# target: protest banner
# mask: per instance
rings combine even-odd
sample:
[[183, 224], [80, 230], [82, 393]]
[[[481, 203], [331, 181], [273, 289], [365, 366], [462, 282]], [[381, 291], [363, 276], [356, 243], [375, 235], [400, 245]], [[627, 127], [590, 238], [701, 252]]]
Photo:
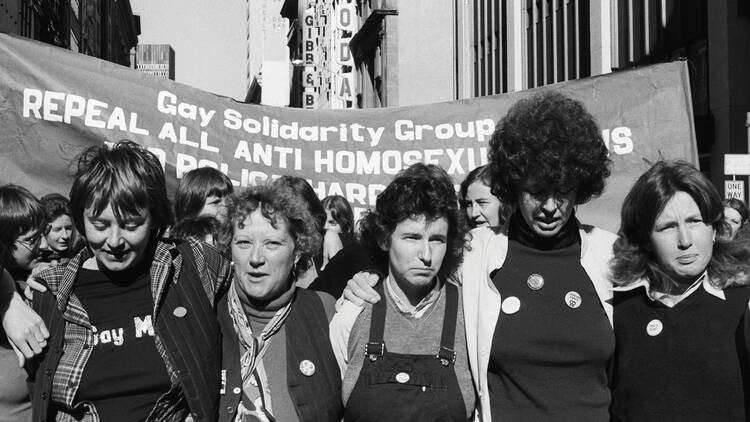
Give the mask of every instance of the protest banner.
[[697, 150], [692, 119], [687, 67], [684, 62], [666, 63], [514, 93], [427, 105], [357, 110], [310, 110], [245, 104], [104, 61], [45, 44], [0, 33], [0, 183], [19, 183], [39, 195], [51, 192], [67, 193], [72, 183], [70, 161], [87, 146], [130, 139], [148, 147], [163, 163], [170, 188], [188, 171], [198, 166], [213, 166], [226, 173], [238, 186], [253, 185], [286, 173], [307, 178], [321, 198], [332, 193], [346, 196], [358, 214], [374, 203], [377, 195], [399, 170], [417, 161], [442, 165], [458, 184], [471, 169], [487, 162], [488, 143], [496, 123], [516, 101], [548, 88], [581, 100], [597, 120], [614, 166], [604, 195], [578, 210], [579, 219], [615, 231], [619, 224], [619, 210], [623, 197], [639, 174], [658, 158], [684, 159], [697, 164]]

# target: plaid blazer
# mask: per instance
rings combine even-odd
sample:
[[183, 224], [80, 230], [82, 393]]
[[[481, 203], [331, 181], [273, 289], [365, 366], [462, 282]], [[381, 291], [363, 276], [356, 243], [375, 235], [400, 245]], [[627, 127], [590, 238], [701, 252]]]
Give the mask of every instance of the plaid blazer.
[[[215, 348], [216, 354], [220, 353], [220, 333], [212, 327], [217, 324], [215, 314], [216, 299], [224, 293], [233, 275], [230, 261], [210, 245], [190, 240], [180, 245], [158, 241], [150, 270], [152, 295], [154, 299], [152, 317], [155, 327], [155, 343], [172, 382], [172, 388], [157, 401], [147, 421], [182, 421], [191, 411], [195, 420], [215, 420], [211, 415], [193, 407], [201, 407], [200, 393], [190, 392], [192, 397], [185, 397], [183, 384], [200, 385], [206, 382], [190, 382], [191, 373], [184, 358], [202, 345], [195, 345], [195, 339], [171, 332], [182, 328], [170, 323], [167, 312], [162, 312], [165, 302], [179, 300], [188, 307], [191, 323], [203, 325], [189, 328], [204, 333], [211, 333], [211, 338], [205, 340], [207, 348]], [[35, 292], [33, 307], [44, 320], [50, 331], [49, 345], [43, 354], [27, 363], [30, 379], [35, 420], [79, 421], [96, 422], [100, 420], [94, 404], [86, 402], [74, 402], [85, 366], [92, 352], [93, 336], [91, 323], [80, 301], [72, 291], [80, 267], [93, 254], [85, 248], [66, 265], [43, 270], [36, 278], [48, 287], [48, 292], [42, 294]], [[199, 283], [179, 282], [187, 278], [201, 281]], [[195, 356], [196, 361], [206, 356]], [[219, 384], [217, 371], [216, 390]], [[210, 390], [214, 385], [205, 385]], [[182, 258], [190, 255], [188, 260]]]

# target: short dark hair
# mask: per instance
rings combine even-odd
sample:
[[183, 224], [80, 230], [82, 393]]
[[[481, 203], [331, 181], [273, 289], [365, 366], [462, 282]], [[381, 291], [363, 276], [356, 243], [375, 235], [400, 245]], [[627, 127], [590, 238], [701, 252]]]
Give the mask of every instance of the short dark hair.
[[61, 194], [57, 193], [50, 193], [40, 198], [40, 201], [46, 213], [48, 223], [50, 223], [62, 215], [72, 216], [69, 207], [69, 200]]
[[600, 131], [592, 115], [588, 113], [581, 102], [555, 92], [550, 91], [519, 101], [513, 105], [506, 116], [498, 123], [489, 143], [489, 168], [492, 193], [504, 203], [512, 206], [516, 204], [521, 191], [561, 193], [577, 189], [576, 204], [583, 204], [602, 193], [605, 185], [605, 180], [610, 174], [608, 152], [601, 136]]
[[320, 250], [322, 239], [308, 205], [302, 197], [285, 184], [270, 184], [247, 188], [239, 191], [229, 197], [227, 206], [228, 217], [221, 227], [223, 243], [230, 245], [235, 225], [241, 226], [246, 218], [252, 214], [255, 210], [260, 208], [262, 215], [269, 220], [275, 228], [279, 218], [285, 221], [291, 235], [295, 242], [295, 250], [301, 254], [297, 266], [298, 270], [303, 271], [307, 270], [313, 256]]
[[645, 277], [650, 279], [652, 287], [659, 291], [669, 292], [675, 284], [660, 268], [652, 251], [650, 236], [657, 219], [671, 198], [678, 192], [685, 192], [695, 201], [705, 223], [712, 226], [717, 233], [712, 256], [707, 268], [712, 283], [720, 288], [739, 281], [738, 274], [745, 278], [750, 274], [750, 249], [747, 242], [723, 240], [721, 235], [727, 229], [723, 222], [723, 203], [717, 190], [708, 178], [688, 162], [680, 161], [659, 161], [639, 177], [623, 202], [621, 216], [620, 238], [615, 242], [614, 249], [615, 257], [611, 263], [614, 281], [621, 285], [627, 285]]
[[0, 187], [0, 263], [3, 267], [10, 268], [16, 267], [12, 255], [16, 242], [20, 236], [32, 230], [42, 231], [45, 227], [47, 222], [45, 211], [38, 199], [29, 191], [25, 188], [14, 184], [8, 184]]
[[454, 186], [450, 177], [442, 168], [431, 164], [416, 163], [399, 172], [393, 180], [377, 198], [375, 209], [367, 211], [360, 222], [362, 243], [369, 253], [378, 270], [388, 272], [388, 252], [381, 249], [382, 244], [390, 247], [390, 237], [399, 223], [413, 217], [424, 215], [430, 222], [445, 216], [448, 222], [448, 230], [447, 249], [439, 275], [446, 278], [455, 274], [463, 259], [463, 253], [466, 246], [468, 229], [463, 212], [460, 211]]
[[322, 205], [326, 211], [330, 211], [332, 217], [339, 225], [343, 233], [353, 233], [354, 218], [352, 209], [348, 201], [343, 196], [337, 195], [330, 195], [323, 199]]
[[741, 218], [741, 226], [744, 226], [747, 222], [750, 215], [750, 211], [747, 205], [742, 201], [738, 199], [734, 198], [724, 199], [723, 203], [725, 208], [731, 208], [737, 211]]
[[70, 193], [70, 205], [73, 221], [79, 233], [85, 233], [83, 213], [86, 208], [92, 207], [96, 215], [100, 214], [110, 203], [116, 218], [121, 219], [128, 214], [139, 214], [145, 210], [149, 211], [157, 236], [161, 235], [172, 222], [172, 212], [167, 195], [164, 173], [159, 160], [154, 154], [132, 141], [124, 140], [111, 146], [103, 145], [90, 147], [78, 158], [76, 175]]
[[214, 239], [214, 243], [220, 242], [220, 223], [214, 216], [199, 216], [197, 217], [184, 219], [177, 222], [170, 231], [170, 236], [175, 239], [180, 239], [184, 240], [191, 238], [201, 241], [205, 239], [207, 235], [211, 235]]
[[324, 229], [325, 223], [327, 217], [325, 211], [321, 202], [311, 185], [304, 178], [288, 175], [284, 175], [273, 181], [272, 184], [276, 185], [280, 184], [288, 187], [307, 202], [308, 206], [317, 225], [318, 231], [322, 233]]
[[216, 169], [211, 167], [200, 167], [192, 170], [185, 174], [180, 181], [175, 193], [174, 206], [175, 219], [179, 221], [184, 219], [197, 217], [205, 204], [206, 198], [213, 196], [220, 198], [228, 197], [233, 191], [233, 186], [231, 181], [228, 176]]

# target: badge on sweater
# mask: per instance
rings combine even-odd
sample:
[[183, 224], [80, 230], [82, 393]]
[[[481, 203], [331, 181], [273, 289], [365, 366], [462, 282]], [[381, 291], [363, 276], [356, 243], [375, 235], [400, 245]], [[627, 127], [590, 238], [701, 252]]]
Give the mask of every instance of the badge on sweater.
[[648, 323], [646, 327], [646, 331], [648, 335], [653, 337], [658, 335], [662, 332], [663, 328], [663, 325], [661, 321], [657, 319], [653, 319]]
[[527, 286], [532, 290], [537, 291], [541, 289], [544, 285], [544, 279], [541, 275], [537, 274], [531, 274], [527, 279]]
[[508, 314], [513, 314], [519, 311], [521, 303], [518, 298], [514, 296], [510, 296], [503, 300], [501, 307], [503, 313]]
[[581, 296], [578, 292], [572, 291], [570, 291], [566, 293], [565, 298], [565, 302], [567, 306], [573, 309], [580, 307], [582, 300]]

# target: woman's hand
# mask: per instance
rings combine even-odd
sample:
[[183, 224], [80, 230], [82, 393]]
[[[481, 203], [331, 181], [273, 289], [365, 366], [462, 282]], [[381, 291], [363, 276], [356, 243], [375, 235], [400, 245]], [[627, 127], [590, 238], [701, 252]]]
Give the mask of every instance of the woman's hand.
[[32, 309], [26, 304], [18, 293], [14, 293], [7, 310], [2, 320], [2, 327], [17, 355], [20, 367], [24, 365], [25, 359], [31, 358], [41, 353], [43, 349], [47, 344], [46, 340], [50, 335], [41, 317]]
[[342, 296], [337, 303], [337, 309], [342, 304], [344, 299], [348, 300], [358, 306], [362, 306], [366, 302], [373, 304], [378, 302], [381, 298], [379, 294], [372, 288], [379, 282], [379, 277], [377, 274], [368, 272], [359, 272], [351, 279], [347, 283]]
[[58, 262], [54, 260], [48, 263], [41, 263], [37, 265], [32, 269], [31, 273], [27, 279], [25, 285], [23, 289], [24, 295], [29, 301], [33, 300], [33, 291], [44, 292], [47, 290], [45, 285], [37, 281], [35, 278], [38, 273], [47, 268], [53, 267], [58, 265]]

